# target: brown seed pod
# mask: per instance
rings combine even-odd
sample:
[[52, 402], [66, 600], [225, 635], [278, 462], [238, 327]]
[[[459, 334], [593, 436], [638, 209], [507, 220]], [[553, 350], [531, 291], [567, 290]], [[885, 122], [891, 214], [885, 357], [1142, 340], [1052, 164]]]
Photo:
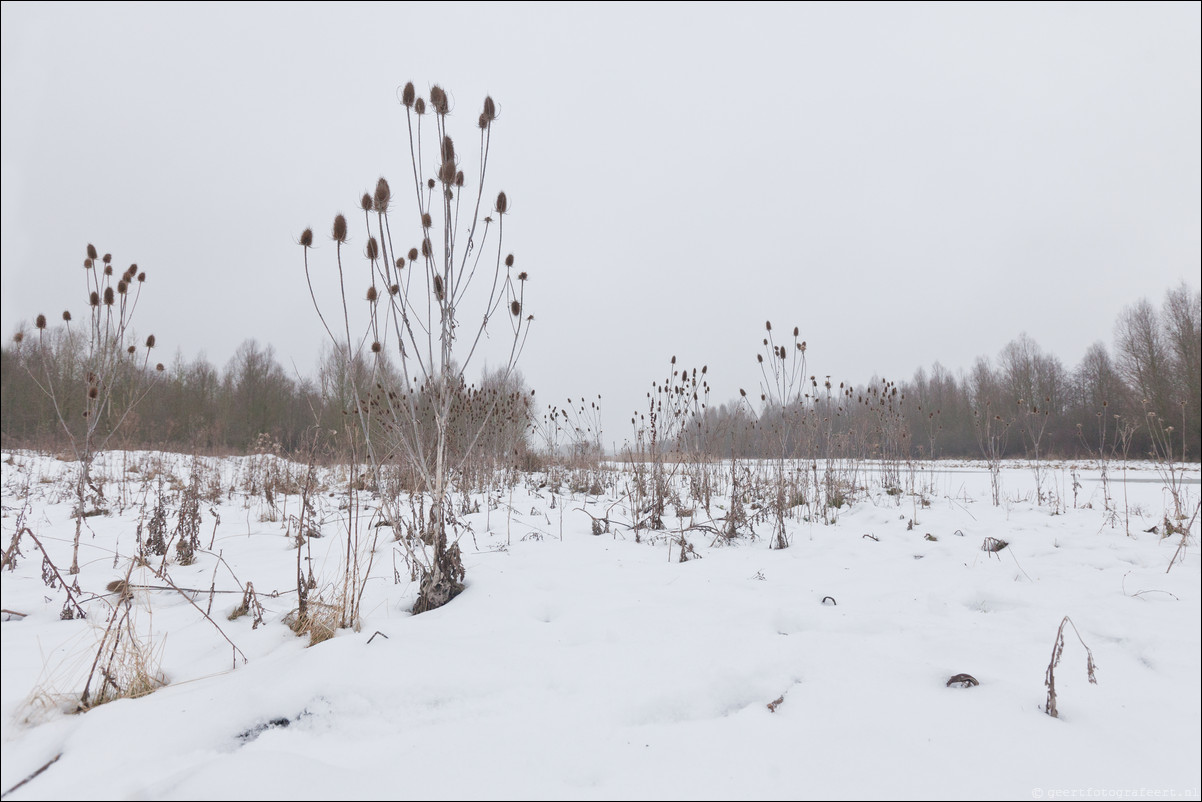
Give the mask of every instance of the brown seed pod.
[[516, 317], [520, 316], [522, 310], [521, 303], [517, 300], [513, 300], [510, 305], [511, 313]]
[[344, 243], [347, 238], [347, 223], [346, 219], [342, 214], [338, 214], [335, 218], [332, 229], [332, 239], [339, 243]]
[[102, 258], [102, 262], [105, 264], [110, 264], [112, 260], [112, 255], [109, 253], [105, 253]]
[[156, 364], [155, 370], [158, 372], [163, 372], [165, 368], [162, 362]]
[[440, 154], [443, 162], [455, 160], [455, 152], [452, 139], [448, 136], [444, 136], [441, 143]]
[[373, 203], [373, 199], [370, 193], [364, 193], [361, 197], [360, 202], [361, 210], [366, 211], [371, 211]]
[[444, 116], [449, 112], [449, 101], [446, 92], [436, 85], [431, 88], [430, 96], [431, 104], [437, 114]]
[[402, 96], [401, 101], [404, 106], [408, 107], [412, 107], [415, 101], [416, 95], [414, 84], [411, 81], [406, 83], [402, 91]]
[[92, 259], [86, 258], [84, 261], [83, 265], [85, 269], [90, 269], [93, 267], [94, 263]]
[[370, 286], [366, 293], [366, 300], [373, 303], [377, 301], [378, 296], [377, 291], [375, 286]]
[[390, 285], [389, 289], [389, 293], [394, 296], [398, 295], [400, 291], [399, 285], [394, 283], [395, 284]]
[[455, 181], [456, 170], [456, 166], [453, 161], [444, 161], [440, 168], [438, 175], [440, 181], [445, 185], [453, 185]]
[[465, 177], [463, 171], [457, 171], [455, 178], [455, 187], [461, 187], [464, 185]]
[[438, 301], [443, 301], [445, 296], [443, 281], [440, 275], [435, 275], [433, 281], [433, 286], [435, 295]]
[[498, 195], [496, 199], [495, 208], [498, 214], [506, 214], [508, 207], [508, 203], [506, 193], [502, 191], [498, 193]]
[[87, 259], [94, 260], [98, 259], [98, 254], [97, 250], [93, 244], [89, 243], [86, 248]]
[[481, 114], [478, 119], [478, 126], [482, 129], [486, 129], [489, 125], [491, 121], [485, 114]]
[[313, 233], [311, 228], [305, 228], [300, 236], [299, 242], [304, 248], [308, 248], [312, 246], [313, 238]]
[[795, 338], [800, 335], [799, 334], [799, 328], [795, 326], [794, 330], [793, 331], [793, 335]]
[[380, 177], [377, 183], [374, 196], [374, 210], [379, 213], [387, 211], [391, 195], [389, 184], [384, 177]]
[[105, 276], [112, 276], [113, 272], [111, 265], [106, 264], [103, 271]]
[[67, 309], [62, 314], [62, 318], [64, 322], [70, 322], [72, 318], [70, 313]]
[[495, 104], [491, 96], [486, 96], [483, 103], [483, 109], [482, 116], [485, 116], [490, 121], [496, 118], [496, 111]]
[[131, 345], [127, 347], [127, 353], [131, 355], [135, 354], [136, 352], [136, 347], [132, 345]]
[[766, 330], [770, 332], [772, 330], [772, 326], [770, 321], [766, 321]]
[[112, 287], [106, 287], [104, 291], [104, 301], [105, 305], [111, 306], [114, 302], [115, 298], [114, 293]]
[[47, 324], [46, 316], [43, 314], [38, 314], [35, 321], [35, 326], [40, 330], [46, 328]]
[[380, 353], [382, 350], [382, 346], [380, 342], [374, 341], [371, 346], [371, 351], [374, 353]]
[[423, 240], [421, 248], [422, 256], [428, 258], [432, 258], [433, 254], [433, 245], [428, 237]]
[[436, 184], [435, 179], [431, 178], [427, 180], [427, 185], [429, 189], [433, 189]]
[[408, 258], [410, 262], [415, 262], [419, 256], [417, 248], [411, 248], [408, 253]]
[[99, 306], [100, 301], [100, 297], [98, 292], [92, 291], [89, 296], [89, 302], [90, 306], [95, 307]]
[[512, 267], [514, 264], [514, 258], [513, 254], [508, 254], [505, 260], [505, 265], [508, 267]]
[[423, 213], [421, 216], [421, 223], [423, 228], [430, 228], [432, 225], [432, 216], [428, 213]]
[[123, 279], [118, 282], [117, 287], [117, 292], [122, 295], [126, 294], [128, 285], [126, 281]]
[[91, 386], [88, 390], [87, 395], [89, 399], [97, 399], [99, 392], [97, 386]]
[[414, 111], [419, 115], [424, 115], [426, 111], [426, 106], [425, 102], [423, 98], [416, 98], [414, 105]]
[[146, 279], [146, 274], [143, 270], [143, 272], [140, 272], [137, 276], [137, 281], [141, 283], [145, 281]]
[[13, 341], [18, 344], [22, 342], [24, 338], [23, 332], [17, 331], [13, 336]]
[[365, 254], [369, 260], [374, 261], [379, 257], [379, 248], [377, 240], [373, 237], [369, 237], [365, 249]]
[[155, 347], [156, 341], [155, 335], [152, 334], [147, 337], [146, 342], [146, 348], [150, 349]]
[[518, 277], [519, 281], [523, 282], [527, 280], [528, 276], [527, 272], [524, 271], [519, 273]]

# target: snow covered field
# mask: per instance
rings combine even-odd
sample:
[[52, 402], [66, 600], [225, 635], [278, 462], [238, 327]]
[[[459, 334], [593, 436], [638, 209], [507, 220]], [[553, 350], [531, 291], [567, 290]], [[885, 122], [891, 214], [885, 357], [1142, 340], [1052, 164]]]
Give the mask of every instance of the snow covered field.
[[[1057, 498], [1037, 504], [1032, 470], [1013, 464], [1002, 468], [1002, 505], [994, 507], [985, 465], [922, 465], [901, 495], [889, 495], [863, 470], [866, 491], [829, 515], [790, 519], [791, 548], [769, 550], [770, 521], [731, 541], [701, 527], [683, 532], [698, 558], [679, 562], [681, 527], [722, 519], [730, 497], [682, 518], [666, 516], [664, 531], [593, 533], [593, 516], [630, 520], [623, 498], [631, 474], [616, 467], [595, 474], [603, 494], [575, 493], [552, 477], [519, 475], [467, 500], [462, 548], [468, 588], [447, 606], [415, 617], [408, 612], [417, 592], [391, 529], [360, 524], [363, 552], [378, 534], [361, 608], [361, 623], [311, 647], [282, 622], [297, 603], [296, 495], [249, 493], [265, 463], [249, 458], [204, 461], [199, 554], [185, 567], [169, 547], [165, 571], [178, 592], [157, 575], [163, 556], [129, 573], [133, 618], [149, 674], [167, 682], [151, 694], [74, 712], [119, 593], [105, 588], [127, 576], [139, 526], [151, 517], [160, 476], [168, 490], [168, 532], [173, 528], [192, 459], [175, 455], [108, 453], [97, 463], [110, 513], [86, 518], [77, 580], [87, 619], [61, 620], [66, 593], [43, 582], [43, 556], [29, 535], [21, 538], [15, 569], [2, 574], [2, 789], [10, 799], [115, 798], [1065, 798], [1199, 798], [1202, 746], [1202, 596], [1196, 520], [1188, 550], [1167, 573], [1182, 537], [1159, 537], [1172, 501], [1159, 474], [1148, 463], [1111, 469], [1109, 512], [1095, 465], [1056, 463], [1045, 485]], [[73, 465], [46, 455], [4, 454], [2, 547], [26, 525], [65, 576], [71, 561]], [[346, 563], [345, 477], [330, 469], [315, 508], [325, 536], [309, 540], [316, 598], [335, 603]], [[1045, 714], [1045, 676], [1063, 617], [1071, 617], [1055, 679], [1059, 719]], [[252, 582], [264, 615], [228, 619]], [[1184, 490], [1190, 514], [1199, 500], [1198, 466], [1188, 466]], [[974, 676], [977, 686], [947, 685], [960, 672]], [[1096, 664], [1096, 686], [1088, 681], [1086, 645]], [[996, 552], [983, 549], [989, 538], [1009, 543]]]

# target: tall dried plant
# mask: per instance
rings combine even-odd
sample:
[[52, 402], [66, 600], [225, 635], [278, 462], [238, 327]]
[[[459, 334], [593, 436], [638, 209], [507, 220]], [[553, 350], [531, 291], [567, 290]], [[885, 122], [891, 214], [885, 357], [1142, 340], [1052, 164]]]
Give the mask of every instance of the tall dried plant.
[[[495, 102], [488, 96], [478, 117], [478, 165], [469, 175], [449, 132], [450, 96], [439, 86], [431, 87], [428, 105], [408, 82], [400, 95], [406, 118], [414, 204], [408, 212], [399, 213], [388, 181], [382, 177], [358, 202], [365, 228], [359, 271], [351, 272], [352, 253], [347, 217], [337, 214], [332, 229], [338, 296], [334, 311], [319, 302], [309, 265], [314, 233], [307, 228], [300, 237], [311, 296], [325, 331], [347, 364], [354, 398], [351, 411], [365, 440], [365, 459], [381, 493], [384, 513], [398, 528], [405, 511], [399, 488], [407, 483], [430, 497], [430, 518], [413, 522], [419, 536], [400, 539], [421, 578], [415, 613], [442, 606], [461, 591], [464, 573], [450, 500], [455, 476], [473, 453], [501, 401], [498, 393], [472, 421], [474, 431], [460, 438], [461, 448], [451, 449], [456, 426], [454, 407], [466, 384], [465, 373], [498, 327], [505, 330], [509, 347], [499, 374], [504, 381], [513, 373], [534, 317], [525, 310], [526, 273], [515, 270], [513, 255], [504, 251], [504, 222], [511, 208], [506, 192], [497, 193], [489, 210], [484, 198], [491, 139], [497, 115]], [[368, 384], [361, 381], [357, 364], [367, 364]], [[417, 241], [406, 249], [402, 237]]]

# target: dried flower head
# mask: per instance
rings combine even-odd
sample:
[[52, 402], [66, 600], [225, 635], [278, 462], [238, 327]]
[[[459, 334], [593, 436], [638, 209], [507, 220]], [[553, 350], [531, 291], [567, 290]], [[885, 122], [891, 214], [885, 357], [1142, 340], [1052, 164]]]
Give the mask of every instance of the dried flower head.
[[431, 178], [427, 180], [427, 185], [429, 189], [433, 189], [436, 184], [435, 179]]
[[117, 290], [118, 294], [122, 295], [126, 294], [128, 286], [127, 282], [123, 279], [117, 283]]
[[141, 283], [146, 280], [146, 275], [145, 271], [138, 273], [137, 277], [137, 281]]
[[483, 103], [483, 107], [482, 116], [487, 117], [489, 121], [491, 121], [496, 118], [496, 112], [495, 103], [491, 97], [492, 96], [486, 96]]
[[446, 92], [437, 85], [435, 85], [431, 88], [430, 95], [431, 105], [437, 114], [445, 116], [449, 111], [449, 104]]
[[366, 300], [373, 303], [377, 301], [378, 295], [376, 287], [374, 285], [369, 287], [366, 293]]
[[417, 248], [411, 248], [408, 253], [408, 258], [410, 262], [415, 262], [419, 256]]
[[127, 347], [127, 353], [131, 355], [135, 354], [136, 352], [136, 347], [132, 345], [131, 345]]
[[414, 105], [414, 111], [419, 115], [424, 115], [426, 111], [426, 106], [425, 102], [423, 98], [416, 98]]
[[364, 193], [361, 197], [360, 202], [361, 210], [366, 211], [371, 211], [373, 203], [373, 199], [370, 193]]
[[36, 318], [35, 323], [36, 328], [40, 330], [46, 328], [47, 324], [47, 320], [45, 314], [38, 314]]
[[111, 265], [106, 264], [103, 272], [105, 276], [110, 276], [114, 273]]
[[94, 264], [93, 260], [89, 258], [85, 258], [82, 266], [86, 269], [91, 269]]
[[381, 213], [387, 211], [391, 196], [390, 188], [388, 183], [384, 177], [380, 177], [377, 182], [373, 202], [375, 211]]
[[527, 280], [528, 276], [527, 272], [524, 271], [519, 273], [518, 277], [519, 281], [525, 282]]
[[89, 296], [89, 302], [90, 306], [94, 307], [98, 307], [100, 302], [100, 297], [98, 292], [92, 291]]
[[444, 136], [442, 140], [440, 149], [441, 159], [444, 162], [455, 160], [455, 152], [452, 139], [448, 136]]
[[106, 287], [104, 291], [104, 301], [105, 305], [111, 306], [114, 302], [115, 298], [114, 293], [112, 287]]
[[339, 243], [344, 243], [347, 238], [347, 221], [343, 214], [338, 214], [335, 218], [332, 229], [332, 238]]
[[455, 178], [455, 187], [463, 187], [465, 181], [465, 177], [463, 171], [459, 170], [461, 171], [457, 171]]
[[406, 83], [402, 91], [401, 103], [407, 107], [412, 107], [415, 101], [416, 95], [414, 84], [411, 81]]
[[508, 207], [507, 195], [503, 191], [498, 193], [498, 195], [496, 199], [495, 208], [498, 214], [506, 214]]
[[374, 353], [380, 353], [382, 350], [382, 344], [378, 341], [374, 341], [371, 346], [371, 351]]
[[444, 161], [439, 170], [438, 175], [439, 180], [445, 185], [453, 185], [455, 181], [456, 170], [456, 166], [453, 161]]
[[511, 313], [516, 317], [520, 316], [522, 309], [521, 303], [517, 300], [513, 300], [510, 305]]
[[109, 253], [105, 253], [102, 258], [102, 262], [105, 264], [110, 264], [112, 260], [112, 255]]
[[313, 233], [311, 228], [305, 228], [300, 236], [299, 242], [304, 248], [308, 248], [312, 246], [313, 238]]
[[434, 292], [438, 301], [443, 301], [445, 296], [444, 285], [441, 276], [435, 274], [433, 281]]
[[389, 290], [390, 295], [395, 296], [399, 294], [400, 290], [399, 284], [393, 283], [395, 284], [390, 285]]
[[158, 372], [163, 372], [165, 368], [162, 362], [156, 364], [155, 369]]
[[146, 342], [146, 348], [151, 349], [155, 347], [156, 341], [155, 335], [152, 334], [147, 337]]
[[22, 342], [24, 338], [24, 333], [19, 331], [13, 335], [13, 341], [18, 344]]
[[89, 243], [86, 248], [87, 259], [94, 260], [98, 259], [98, 254], [97, 250], [93, 244]]
[[87, 395], [89, 399], [95, 399], [98, 397], [99, 393], [98, 387], [92, 386], [88, 388]]
[[369, 237], [365, 249], [365, 254], [368, 259], [372, 261], [376, 260], [379, 255], [379, 246], [375, 237]]
[[421, 247], [422, 256], [428, 258], [432, 258], [434, 252], [432, 244], [428, 237], [423, 239]]
[[62, 318], [64, 322], [70, 322], [72, 318], [70, 313], [67, 309], [62, 314]]
[[505, 260], [505, 265], [508, 267], [512, 267], [514, 264], [514, 258], [513, 254], [508, 254]]
[[423, 228], [430, 228], [432, 225], [432, 216], [428, 213], [422, 213], [421, 218], [421, 224]]

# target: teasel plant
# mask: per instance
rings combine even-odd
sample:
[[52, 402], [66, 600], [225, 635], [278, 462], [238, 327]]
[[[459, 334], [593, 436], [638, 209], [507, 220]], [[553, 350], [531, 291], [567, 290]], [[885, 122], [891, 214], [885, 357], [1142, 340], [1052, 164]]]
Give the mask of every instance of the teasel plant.
[[790, 544], [786, 524], [786, 514], [790, 506], [789, 482], [787, 460], [797, 447], [796, 440], [802, 431], [805, 415], [805, 406], [809, 396], [806, 392], [806, 342], [800, 339], [799, 327], [792, 328], [792, 339], [778, 344], [771, 322], [766, 321], [761, 353], [756, 354], [761, 373], [761, 402], [764, 409], [759, 419], [768, 419], [770, 410], [779, 413], [773, 446], [776, 452], [774, 484], [775, 498], [771, 506], [773, 514], [773, 531], [770, 546], [777, 549], [787, 548]]
[[86, 518], [103, 511], [103, 490], [92, 481], [91, 470], [96, 454], [104, 449], [163, 375], [164, 364], [149, 361], [157, 340], [153, 334], [136, 343], [132, 322], [147, 275], [135, 263], [116, 275], [111, 254], [100, 254], [94, 245], [88, 243], [83, 264], [88, 302], [87, 314], [76, 320], [68, 310], [63, 312], [61, 328], [51, 329], [44, 313], [35, 318], [37, 360], [24, 362], [31, 378], [49, 400], [77, 465], [75, 488], [75, 529], [70, 574], [79, 574], [79, 545]]
[[[366, 363], [367, 385], [356, 380], [353, 416], [364, 439], [365, 460], [379, 490], [382, 514], [397, 528], [404, 514], [398, 474], [406, 476], [408, 486], [430, 498], [429, 518], [412, 522], [418, 536], [400, 539], [419, 585], [415, 614], [440, 607], [462, 591], [464, 572], [451, 500], [455, 482], [496, 413], [502, 394], [493, 395], [487, 408], [472, 418], [473, 433], [456, 432], [455, 403], [466, 383], [465, 374], [500, 329], [506, 342], [500, 376], [505, 381], [515, 370], [534, 318], [526, 310], [524, 293], [528, 277], [505, 250], [504, 225], [511, 203], [503, 190], [486, 201], [485, 188], [497, 105], [487, 96], [478, 117], [478, 163], [469, 174], [450, 133], [451, 95], [434, 85], [426, 102], [409, 82], [399, 94], [406, 120], [413, 193], [410, 210], [402, 212], [385, 177], [358, 202], [365, 235], [358, 256], [351, 247], [348, 218], [340, 213], [334, 220], [332, 265], [339, 286], [336, 307], [323, 306], [314, 287], [314, 232], [306, 228], [300, 238], [311, 297], [323, 328], [347, 363]], [[356, 378], [361, 373], [349, 368], [346, 375]]]

